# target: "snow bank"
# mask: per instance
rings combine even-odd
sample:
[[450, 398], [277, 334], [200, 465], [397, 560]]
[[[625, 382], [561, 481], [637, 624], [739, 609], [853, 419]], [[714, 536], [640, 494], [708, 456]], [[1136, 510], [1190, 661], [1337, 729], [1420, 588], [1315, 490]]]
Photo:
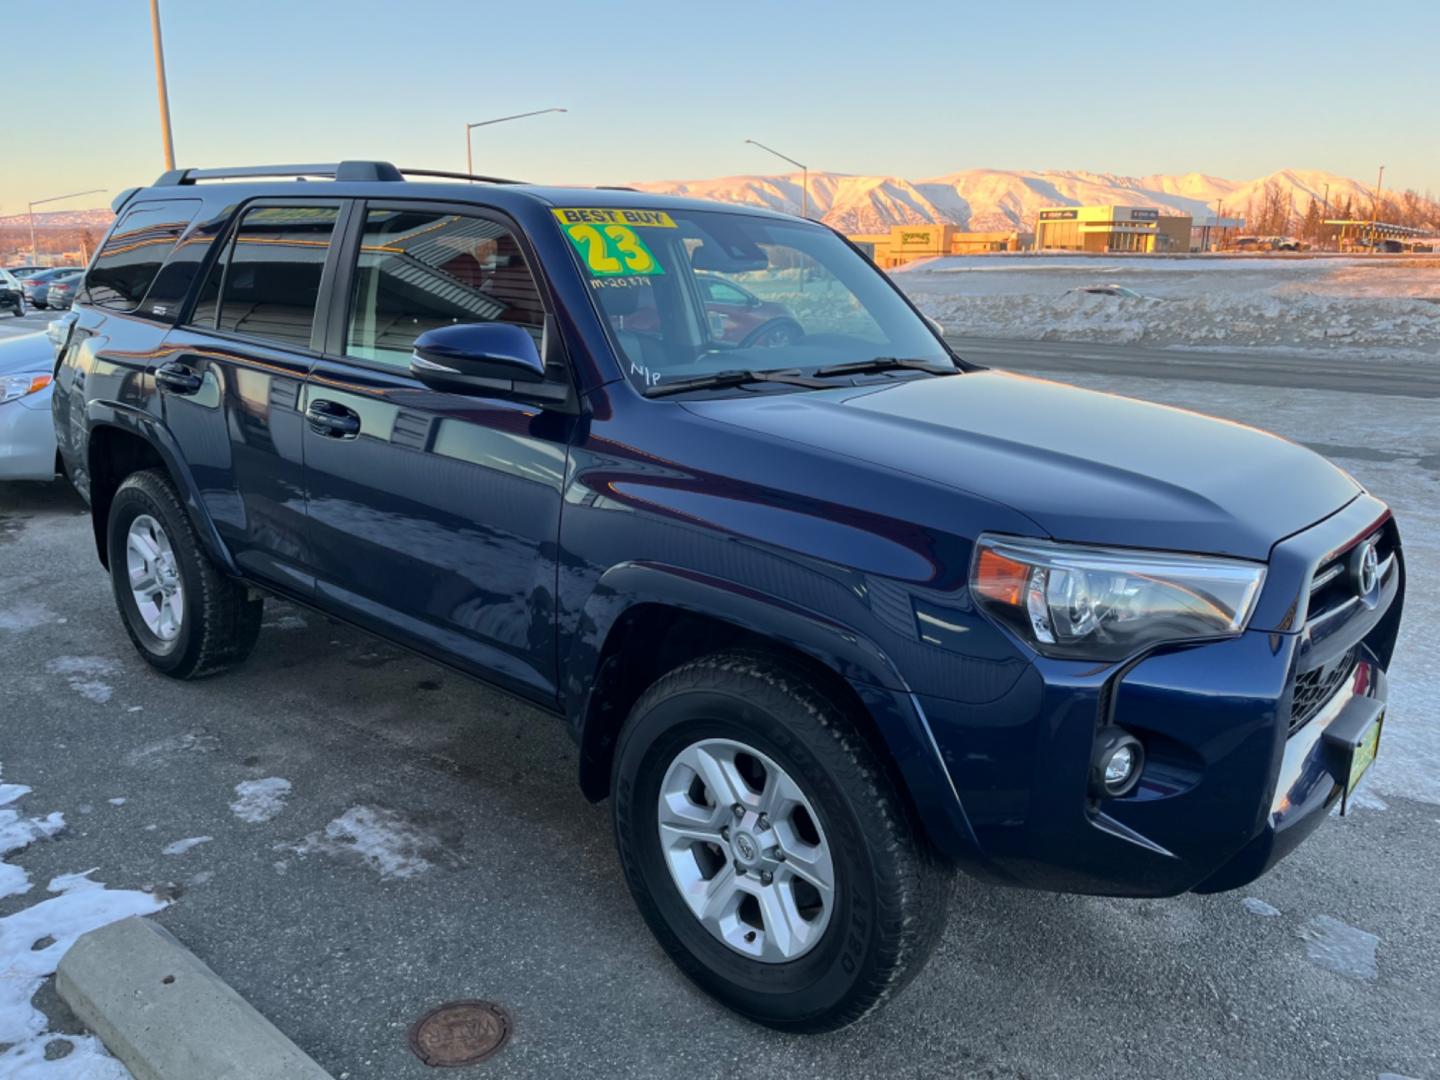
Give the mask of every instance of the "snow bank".
[[[1075, 259], [1018, 257], [939, 258], [894, 271], [895, 280], [920, 308], [954, 335], [1016, 339], [1084, 341], [1165, 346], [1365, 350], [1370, 353], [1440, 356], [1440, 261], [1382, 262], [1353, 259]], [[1143, 299], [1076, 293], [1069, 290], [1096, 284], [1121, 284], [1144, 295]]]

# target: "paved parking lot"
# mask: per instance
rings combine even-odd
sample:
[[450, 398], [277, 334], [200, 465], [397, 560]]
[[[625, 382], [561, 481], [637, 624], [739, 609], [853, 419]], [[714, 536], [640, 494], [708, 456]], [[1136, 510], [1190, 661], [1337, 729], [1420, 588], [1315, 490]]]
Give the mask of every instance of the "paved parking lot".
[[[14, 859], [29, 872], [36, 893], [0, 900], [0, 919], [39, 899], [50, 877], [89, 869], [110, 888], [146, 888], [172, 901], [157, 918], [337, 1077], [401, 1080], [429, 1073], [406, 1048], [405, 1027], [429, 1007], [457, 997], [497, 999], [516, 1017], [513, 1044], [474, 1075], [890, 1077], [1440, 1077], [1440, 749], [1435, 578], [1440, 574], [1440, 437], [1433, 400], [1088, 374], [1075, 381], [1211, 411], [1320, 445], [1398, 510], [1411, 564], [1411, 589], [1387, 740], [1359, 811], [1331, 821], [1275, 872], [1238, 894], [1139, 902], [1031, 894], [959, 882], [943, 944], [922, 976], [887, 1011], [832, 1037], [784, 1037], [736, 1019], [694, 989], [671, 967], [633, 909], [614, 860], [607, 806], [589, 806], [575, 789], [576, 751], [555, 721], [426, 662], [297, 608], [271, 604], [258, 651], [239, 672], [197, 684], [174, 684], [150, 673], [132, 651], [116, 616], [79, 501], [63, 487], [0, 485], [0, 755], [4, 782], [34, 788], [17, 805], [26, 816], [63, 812], [67, 828]], [[72, 1023], [48, 989], [39, 995], [57, 1031]]]
[[40, 310], [30, 308], [24, 316], [17, 317], [7, 311], [0, 314], [0, 340], [12, 337], [44, 330], [53, 319], [64, 313], [48, 309]]

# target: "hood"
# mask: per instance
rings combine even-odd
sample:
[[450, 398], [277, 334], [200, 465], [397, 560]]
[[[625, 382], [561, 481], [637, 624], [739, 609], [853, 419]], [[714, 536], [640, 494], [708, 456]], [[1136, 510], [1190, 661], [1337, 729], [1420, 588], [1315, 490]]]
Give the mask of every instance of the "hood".
[[981, 371], [952, 377], [921, 378], [831, 392], [784, 394], [686, 402], [694, 414], [956, 488], [1009, 506], [1030, 518], [1051, 538], [1078, 542], [1227, 555], [1264, 560], [1274, 543], [1334, 513], [1362, 491], [1348, 475], [1313, 452], [1262, 430], [1180, 409], [1003, 372]]
[[44, 330], [0, 341], [0, 375], [52, 369], [56, 359], [56, 350]]

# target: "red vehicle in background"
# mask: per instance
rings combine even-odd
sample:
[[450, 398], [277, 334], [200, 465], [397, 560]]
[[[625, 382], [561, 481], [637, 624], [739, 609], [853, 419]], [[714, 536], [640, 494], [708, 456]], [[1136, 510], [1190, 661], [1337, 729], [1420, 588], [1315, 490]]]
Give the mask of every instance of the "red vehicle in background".
[[[715, 340], [741, 347], [778, 347], [795, 343], [804, 336], [804, 330], [785, 305], [763, 300], [735, 283], [717, 276], [697, 273], [694, 281], [701, 291], [711, 332]], [[635, 311], [623, 315], [623, 329], [643, 333], [655, 333], [660, 329], [658, 314], [648, 290], [636, 290]]]

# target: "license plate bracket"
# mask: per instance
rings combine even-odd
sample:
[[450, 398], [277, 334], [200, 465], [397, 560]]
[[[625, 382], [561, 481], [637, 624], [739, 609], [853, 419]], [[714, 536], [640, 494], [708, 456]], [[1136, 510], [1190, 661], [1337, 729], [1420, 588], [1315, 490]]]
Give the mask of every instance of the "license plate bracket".
[[1334, 750], [1340, 766], [1340, 778], [1342, 785], [1341, 816], [1347, 815], [1352, 795], [1373, 763], [1378, 753], [1385, 717], [1384, 701], [1373, 699], [1357, 699], [1352, 704], [1364, 706], [1360, 708], [1349, 708], [1325, 731], [1325, 740]]

